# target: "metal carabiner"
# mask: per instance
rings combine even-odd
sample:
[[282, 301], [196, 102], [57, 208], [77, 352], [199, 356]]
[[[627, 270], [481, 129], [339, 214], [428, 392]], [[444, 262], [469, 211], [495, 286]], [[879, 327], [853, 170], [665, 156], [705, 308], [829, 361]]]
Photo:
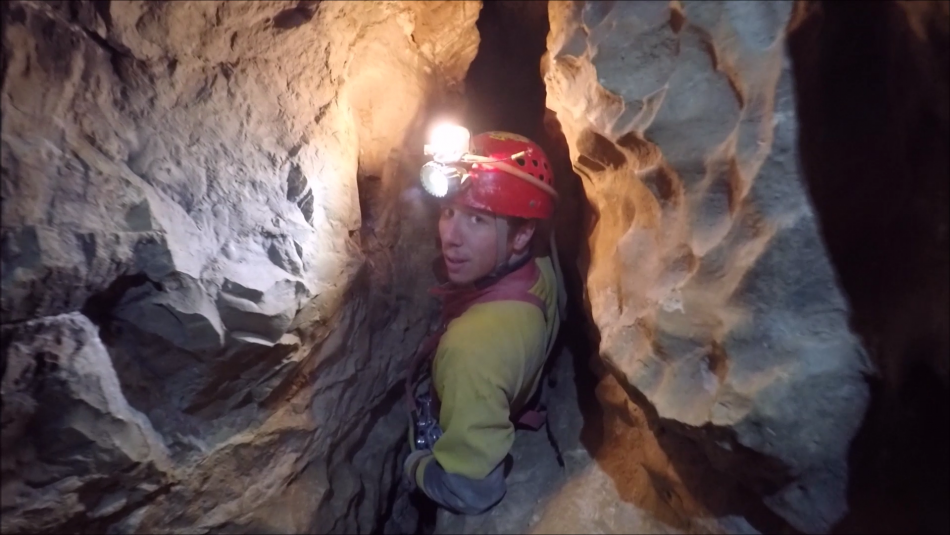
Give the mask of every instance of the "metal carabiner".
[[417, 449], [427, 449], [431, 450], [435, 443], [442, 436], [442, 431], [437, 421], [434, 417], [432, 409], [432, 401], [431, 397], [428, 393], [424, 393], [416, 398], [417, 410], [414, 415], [415, 435], [415, 444]]

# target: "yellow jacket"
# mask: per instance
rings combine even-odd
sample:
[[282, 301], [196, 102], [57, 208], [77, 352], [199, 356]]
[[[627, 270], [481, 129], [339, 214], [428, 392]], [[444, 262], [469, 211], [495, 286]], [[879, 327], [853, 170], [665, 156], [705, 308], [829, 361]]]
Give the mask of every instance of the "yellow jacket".
[[541, 275], [530, 291], [544, 302], [547, 308], [547, 318], [536, 305], [519, 301], [496, 301], [473, 305], [463, 314], [448, 324], [437, 348], [432, 364], [432, 382], [440, 401], [439, 422], [443, 434], [433, 447], [432, 455], [425, 458], [416, 466], [415, 477], [417, 485], [429, 494], [423, 476], [428, 465], [435, 460], [445, 472], [476, 480], [484, 478], [498, 467], [508, 453], [514, 441], [514, 425], [510, 420], [511, 413], [516, 413], [530, 400], [538, 387], [544, 363], [558, 331], [559, 318], [556, 276], [550, 257], [535, 259]]

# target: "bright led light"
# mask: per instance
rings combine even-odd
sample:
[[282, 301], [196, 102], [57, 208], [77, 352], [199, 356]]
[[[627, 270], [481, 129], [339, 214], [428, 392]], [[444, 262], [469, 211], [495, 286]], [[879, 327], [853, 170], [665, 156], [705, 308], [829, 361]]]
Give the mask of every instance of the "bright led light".
[[431, 131], [429, 142], [425, 148], [425, 153], [433, 155], [434, 160], [440, 162], [450, 162], [459, 161], [465, 153], [469, 152], [470, 136], [469, 131], [463, 127], [453, 124], [445, 123], [437, 126]]
[[445, 196], [448, 192], [449, 186], [449, 181], [443, 169], [438, 166], [428, 164], [422, 167], [421, 176], [421, 181], [423, 186], [430, 194], [440, 198]]
[[421, 182], [425, 190], [430, 194], [440, 198], [453, 195], [461, 188], [464, 181], [461, 170], [455, 167], [445, 165], [435, 162], [429, 162], [422, 167], [421, 174]]

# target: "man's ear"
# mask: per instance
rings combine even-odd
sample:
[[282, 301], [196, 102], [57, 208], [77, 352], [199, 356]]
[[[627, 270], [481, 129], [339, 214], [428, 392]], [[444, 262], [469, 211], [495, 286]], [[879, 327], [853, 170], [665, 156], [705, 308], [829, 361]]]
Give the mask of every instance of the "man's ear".
[[528, 220], [518, 228], [513, 237], [512, 246], [516, 253], [520, 253], [527, 249], [530, 245], [531, 241], [536, 229], [536, 221], [532, 220]]

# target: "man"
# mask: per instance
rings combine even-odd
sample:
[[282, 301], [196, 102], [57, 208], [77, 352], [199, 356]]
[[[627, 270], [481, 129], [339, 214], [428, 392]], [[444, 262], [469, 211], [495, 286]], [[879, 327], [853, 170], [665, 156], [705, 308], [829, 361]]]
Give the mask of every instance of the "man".
[[516, 422], [535, 428], [541, 426], [535, 406], [543, 367], [559, 327], [559, 271], [551, 257], [537, 258], [532, 251], [540, 220], [550, 219], [554, 206], [553, 176], [548, 160], [539, 147], [526, 138], [503, 132], [489, 132], [471, 138], [472, 152], [481, 163], [472, 163], [461, 191], [444, 197], [438, 228], [447, 282], [433, 291], [443, 299], [443, 333], [437, 333], [419, 353], [430, 378], [416, 389], [412, 369], [406, 388], [415, 419], [410, 440], [413, 450], [403, 465], [407, 482], [450, 511], [470, 515], [483, 513], [498, 503], [506, 492], [504, 461], [514, 441]]

